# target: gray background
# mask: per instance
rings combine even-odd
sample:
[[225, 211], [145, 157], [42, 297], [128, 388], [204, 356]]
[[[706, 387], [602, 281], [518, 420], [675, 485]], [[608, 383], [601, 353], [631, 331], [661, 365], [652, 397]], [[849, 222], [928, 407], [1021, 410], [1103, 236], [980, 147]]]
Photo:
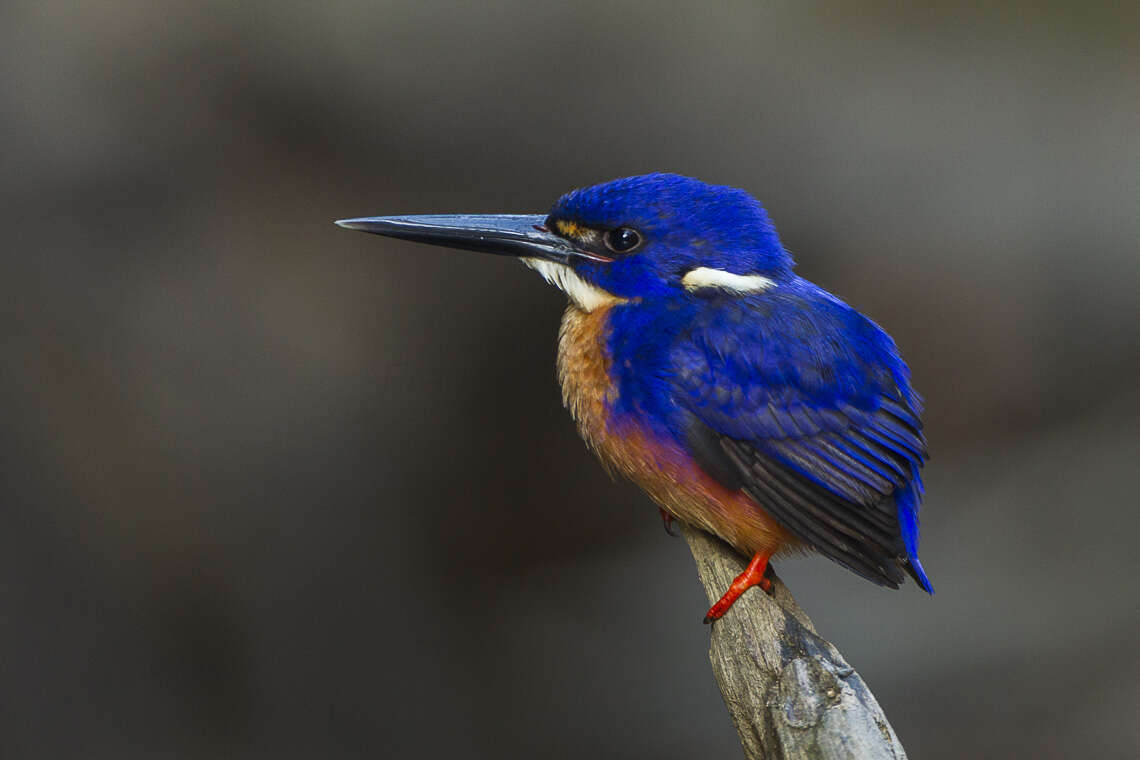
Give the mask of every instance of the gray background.
[[0, 489], [0, 754], [4, 757], [738, 757], [739, 748], [707, 666], [703, 600], [685, 544], [666, 538], [645, 496], [608, 480], [577, 439], [552, 379], [553, 342], [563, 299], [515, 262], [388, 241], [335, 229], [334, 217], [406, 212], [542, 212], [566, 189], [648, 170], [673, 170], [749, 189], [767, 205], [803, 272], [884, 324], [900, 342], [927, 399], [931, 446], [923, 555], [939, 595], [882, 591], [820, 558], [780, 563], [781, 576], [874, 689], [913, 757], [1136, 757], [1140, 751], [1137, 462], [1140, 457], [1140, 15], [1135, 4], [1010, 3], [982, 11], [947, 3], [730, 2], [685, 6], [623, 0], [540, 3], [65, 2], [17, 0], [0, 7], [0, 220], [5, 238], [0, 293]]

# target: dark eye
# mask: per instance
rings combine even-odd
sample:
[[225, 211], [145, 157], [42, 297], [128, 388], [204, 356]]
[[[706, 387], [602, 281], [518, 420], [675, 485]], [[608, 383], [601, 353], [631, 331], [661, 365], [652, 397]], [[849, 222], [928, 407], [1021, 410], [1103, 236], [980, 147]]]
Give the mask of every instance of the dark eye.
[[639, 245], [642, 240], [641, 236], [636, 230], [626, 227], [612, 229], [607, 231], [604, 236], [605, 245], [612, 251], [619, 253], [623, 253], [631, 250]]

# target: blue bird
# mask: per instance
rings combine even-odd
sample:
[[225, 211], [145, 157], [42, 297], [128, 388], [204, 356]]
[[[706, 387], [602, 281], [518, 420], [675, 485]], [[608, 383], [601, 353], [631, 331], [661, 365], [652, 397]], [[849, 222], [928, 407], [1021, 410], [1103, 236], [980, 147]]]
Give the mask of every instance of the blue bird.
[[642, 488], [659, 506], [668, 528], [673, 518], [716, 535], [753, 560], [704, 618], [706, 623], [721, 617], [744, 591], [756, 584], [769, 591], [768, 562], [775, 553], [814, 550], [876, 584], [897, 589], [907, 573], [928, 593], [934, 591], [918, 558], [920, 502], [923, 490], [919, 471], [927, 457], [921, 419], [922, 406], [896, 345], [884, 330], [835, 296], [793, 273], [794, 263], [760, 203], [744, 191], [673, 174], [658, 173], [621, 179], [567, 193], [544, 215], [432, 215], [373, 217], [338, 221], [342, 227], [431, 244], [515, 256], [569, 296], [558, 342], [557, 367], [564, 401], [585, 441], [610, 471], [625, 476]]

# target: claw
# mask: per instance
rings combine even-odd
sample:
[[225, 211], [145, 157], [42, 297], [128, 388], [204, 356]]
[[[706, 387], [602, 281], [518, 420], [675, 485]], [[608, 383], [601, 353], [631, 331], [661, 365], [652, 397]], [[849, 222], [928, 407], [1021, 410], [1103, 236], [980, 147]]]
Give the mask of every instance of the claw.
[[704, 618], [703, 623], [708, 624], [722, 617], [745, 591], [754, 586], [758, 586], [769, 594], [773, 593], [772, 580], [768, 577], [770, 568], [768, 563], [771, 553], [760, 552], [754, 556], [744, 571], [736, 577], [728, 589], [722, 596], [709, 610]]
[[770, 596], [774, 597], [775, 591], [772, 581], [777, 578], [774, 568], [771, 564], [767, 564], [762, 580], [758, 585]]
[[659, 511], [663, 520], [665, 532], [670, 536], [675, 538], [680, 537], [679, 533], [674, 531], [673, 527], [674, 517], [663, 508], [659, 507]]

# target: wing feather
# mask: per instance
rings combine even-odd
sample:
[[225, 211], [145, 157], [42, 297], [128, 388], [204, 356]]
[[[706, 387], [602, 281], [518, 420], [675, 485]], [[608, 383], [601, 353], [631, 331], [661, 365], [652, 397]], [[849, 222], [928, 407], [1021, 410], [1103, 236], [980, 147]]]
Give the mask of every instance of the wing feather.
[[[725, 299], [696, 319], [674, 349], [676, 399], [692, 454], [705, 470], [727, 487], [743, 490], [796, 537], [847, 568], [879, 584], [897, 588], [907, 570], [926, 590], [932, 590], [908, 547], [918, 545], [915, 511], [922, 486], [917, 473], [928, 456], [920, 418], [922, 404], [910, 388], [907, 370], [890, 338], [874, 323], [822, 291], [804, 289], [795, 294], [765, 293], [750, 299]], [[725, 311], [746, 311], [725, 317]]]

